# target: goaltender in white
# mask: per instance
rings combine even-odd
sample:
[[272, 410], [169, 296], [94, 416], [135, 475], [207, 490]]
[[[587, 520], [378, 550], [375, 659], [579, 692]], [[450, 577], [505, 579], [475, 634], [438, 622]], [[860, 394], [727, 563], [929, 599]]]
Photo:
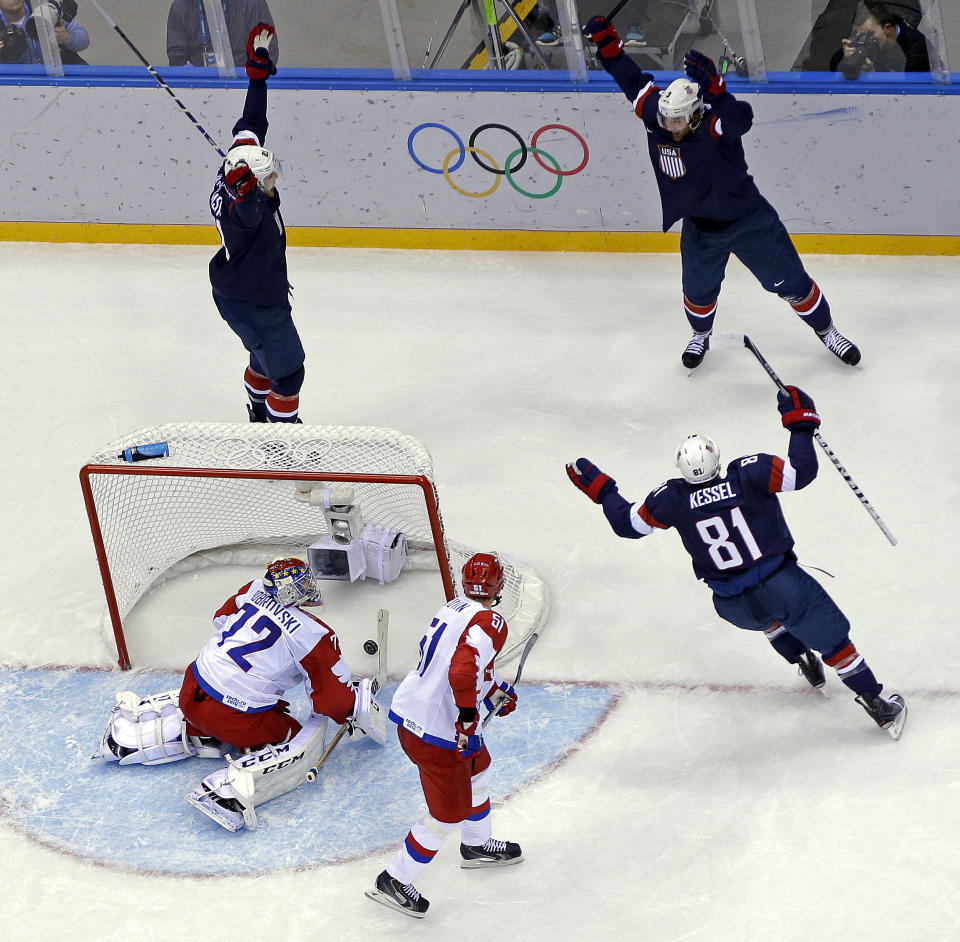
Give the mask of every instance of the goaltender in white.
[[[264, 576], [245, 585], [222, 606], [213, 619], [216, 632], [185, 671], [182, 688], [143, 698], [129, 692], [119, 693], [94, 759], [126, 765], [157, 765], [192, 757], [226, 759], [228, 765], [205, 777], [199, 788], [185, 797], [191, 804], [230, 831], [256, 827], [256, 806], [302, 785], [323, 754], [328, 720], [368, 735], [381, 746], [385, 743], [385, 718], [375, 697], [378, 684], [367, 677], [354, 682], [333, 629], [304, 608], [323, 605], [315, 575], [301, 559], [287, 558], [271, 562]], [[289, 704], [280, 696], [303, 682], [314, 711], [303, 725], [288, 712]]]

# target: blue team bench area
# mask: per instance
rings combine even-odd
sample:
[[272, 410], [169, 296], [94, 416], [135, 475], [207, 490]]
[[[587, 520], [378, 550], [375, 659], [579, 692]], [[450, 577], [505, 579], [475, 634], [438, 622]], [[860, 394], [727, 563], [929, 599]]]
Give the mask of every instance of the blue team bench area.
[[[74, 669], [4, 669], [0, 669], [0, 813], [8, 824], [45, 847], [124, 871], [178, 875], [251, 874], [332, 864], [383, 852], [399, 843], [424, 809], [417, 773], [400, 749], [392, 723], [388, 723], [387, 747], [346, 737], [331, 754], [316, 780], [257, 808], [258, 829], [230, 833], [190, 806], [182, 797], [223, 764], [223, 760], [193, 758], [158, 766], [125, 766], [91, 761], [118, 690], [132, 690], [143, 696], [179, 687], [182, 675], [157, 672], [121, 672]], [[488, 724], [486, 738], [495, 762], [491, 797], [495, 804], [553, 769], [600, 724], [621, 695], [616, 687], [571, 683], [523, 684], [516, 713]], [[310, 713], [303, 698], [291, 703], [294, 714], [303, 719]], [[381, 701], [388, 705], [395, 683], [385, 690]]]
[[[425, 69], [413, 72], [410, 80], [398, 80], [389, 69], [286, 69], [269, 80], [272, 90], [389, 90], [398, 91], [607, 93], [618, 88], [612, 78], [603, 71], [589, 70], [584, 81], [572, 79], [566, 71], [489, 71]], [[759, 93], [782, 94], [919, 94], [960, 95], [960, 73], [863, 73], [855, 80], [847, 80], [839, 73], [788, 71], [770, 71], [764, 83], [728, 74], [727, 85], [734, 94]], [[158, 82], [147, 68], [136, 66], [64, 66], [63, 76], [50, 76], [43, 65], [0, 65], [0, 86], [148, 87]], [[246, 88], [248, 81], [243, 69], [238, 69], [235, 78], [223, 78], [216, 71], [185, 66], [156, 68], [156, 72], [170, 88]], [[683, 73], [672, 71], [652, 72], [664, 86]]]

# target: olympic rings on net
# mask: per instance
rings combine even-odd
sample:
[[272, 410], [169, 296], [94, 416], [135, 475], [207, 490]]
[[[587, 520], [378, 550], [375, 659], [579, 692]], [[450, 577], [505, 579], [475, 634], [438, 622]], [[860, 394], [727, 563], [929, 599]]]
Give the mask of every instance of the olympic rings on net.
[[[585, 140], [578, 132], [566, 125], [556, 124], [544, 125], [533, 134], [529, 145], [525, 144], [519, 133], [507, 126], [497, 123], [488, 123], [477, 127], [471, 134], [466, 145], [456, 132], [445, 125], [430, 122], [417, 125], [408, 135], [407, 145], [411, 158], [422, 169], [432, 173], [443, 175], [452, 188], [462, 195], [474, 198], [480, 198], [491, 195], [497, 188], [503, 175], [517, 192], [532, 199], [542, 199], [553, 195], [559, 190], [563, 177], [576, 175], [585, 168], [589, 160], [589, 149]], [[536, 146], [542, 134], [550, 130], [567, 131], [581, 144], [583, 156], [579, 164], [572, 169], [564, 170], [554, 156]], [[441, 168], [429, 166], [418, 157], [414, 149], [414, 139], [419, 132], [428, 128], [435, 128], [450, 135], [457, 146], [445, 156]], [[520, 187], [511, 177], [526, 164], [528, 152], [532, 153], [538, 165], [557, 178], [555, 185], [545, 193], [532, 193]], [[500, 130], [514, 137], [519, 147], [509, 155], [502, 170], [489, 154], [475, 146], [478, 137], [484, 130]], [[452, 180], [452, 174], [462, 166], [468, 152], [481, 168], [494, 175], [494, 184], [487, 190], [480, 192], [471, 192], [460, 187]], [[510, 164], [519, 154], [519, 159], [515, 165]], [[451, 163], [455, 155], [457, 160]]]

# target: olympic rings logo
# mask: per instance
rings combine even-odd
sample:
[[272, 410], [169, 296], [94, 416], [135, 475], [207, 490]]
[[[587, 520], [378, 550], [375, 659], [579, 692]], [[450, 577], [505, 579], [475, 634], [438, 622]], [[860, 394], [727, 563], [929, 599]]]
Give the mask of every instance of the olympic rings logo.
[[[580, 134], [568, 126], [557, 124], [545, 124], [532, 135], [530, 143], [526, 144], [518, 132], [507, 126], [496, 123], [484, 124], [474, 129], [466, 144], [450, 127], [437, 123], [422, 123], [414, 128], [408, 136], [407, 145], [409, 153], [415, 164], [425, 171], [436, 174], [442, 174], [452, 188], [461, 195], [473, 198], [483, 198], [495, 192], [503, 178], [520, 194], [532, 199], [543, 199], [555, 195], [560, 188], [564, 178], [578, 174], [586, 167], [589, 159], [588, 145]], [[568, 132], [582, 147], [582, 158], [579, 164], [571, 169], [563, 169], [555, 157], [537, 146], [542, 134], [551, 130]], [[430, 166], [419, 158], [414, 148], [414, 140], [419, 133], [431, 127], [450, 135], [456, 146], [445, 155], [441, 166]], [[482, 132], [499, 129], [512, 136], [519, 146], [507, 156], [502, 169], [490, 154], [475, 145]], [[488, 189], [481, 191], [469, 191], [458, 186], [452, 176], [463, 164], [468, 153], [482, 169], [493, 175], [493, 183]], [[538, 165], [555, 177], [555, 183], [544, 192], [531, 192], [521, 187], [513, 177], [525, 164], [531, 154]]]

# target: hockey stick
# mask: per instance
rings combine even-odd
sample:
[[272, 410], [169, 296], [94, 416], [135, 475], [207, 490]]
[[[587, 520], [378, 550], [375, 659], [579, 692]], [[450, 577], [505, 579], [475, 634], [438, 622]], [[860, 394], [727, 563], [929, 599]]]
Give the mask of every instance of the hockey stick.
[[611, 11], [607, 14], [605, 18], [608, 22], [612, 21], [613, 17], [616, 16], [629, 0], [620, 0]]
[[306, 779], [309, 783], [315, 781], [321, 768], [329, 756], [340, 741], [350, 728], [349, 722], [345, 722], [339, 729], [337, 733], [321, 755], [319, 759], [316, 763], [306, 774]]
[[[520, 681], [525, 662], [529, 654], [539, 637], [539, 632], [534, 632], [528, 639], [521, 654], [513, 684], [514, 688]], [[501, 696], [494, 706], [482, 721], [481, 728], [485, 727], [497, 712], [506, 696], [501, 690]]]
[[[389, 620], [389, 611], [385, 609], [379, 609], [377, 619], [378, 667], [376, 677], [376, 689], [372, 692], [375, 694], [384, 687], [387, 677], [387, 636]], [[350, 728], [350, 723], [346, 722], [340, 728], [315, 764], [306, 774], [306, 781], [311, 782], [315, 781], [322, 766], [337, 745]]]
[[97, 0], [90, 0], [107, 23], [129, 47], [141, 62], [145, 66], [161, 87], [170, 95], [181, 110], [217, 152], [222, 159], [226, 156], [218, 145], [184, 104], [172, 89], [163, 79], [124, 32], [111, 18]]
[[[820, 435], [819, 430], [815, 429], [813, 435], [817, 443], [824, 451], [833, 465], [841, 475], [867, 511], [892, 545], [897, 545], [897, 541], [868, 500], [854, 481], [825, 440]], [[751, 351], [773, 381], [783, 393], [787, 389], [769, 363], [747, 335], [743, 335], [743, 344]]]

